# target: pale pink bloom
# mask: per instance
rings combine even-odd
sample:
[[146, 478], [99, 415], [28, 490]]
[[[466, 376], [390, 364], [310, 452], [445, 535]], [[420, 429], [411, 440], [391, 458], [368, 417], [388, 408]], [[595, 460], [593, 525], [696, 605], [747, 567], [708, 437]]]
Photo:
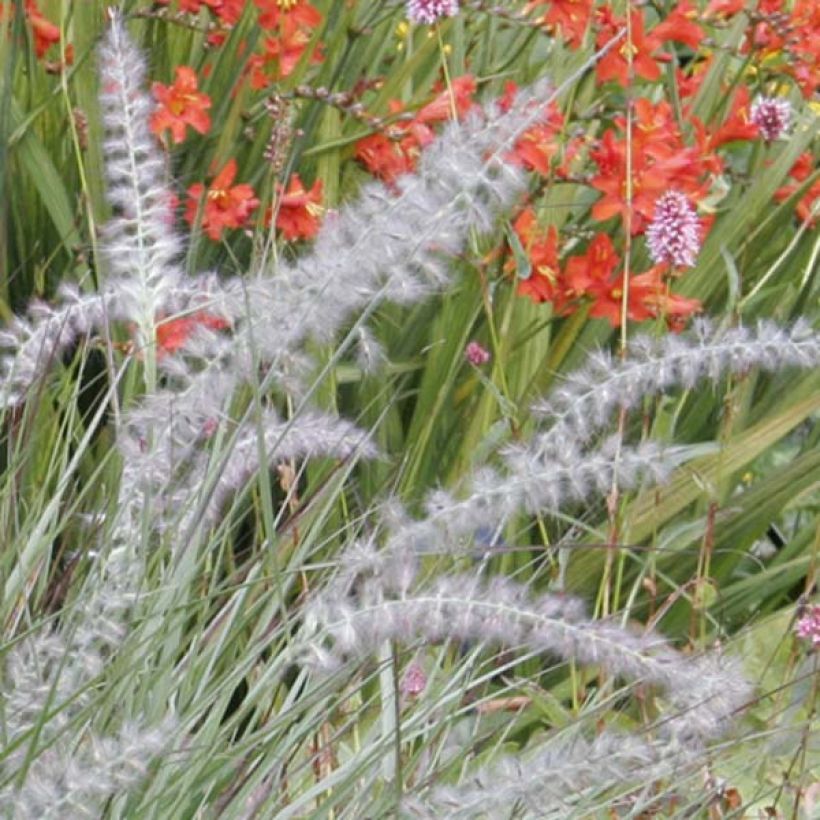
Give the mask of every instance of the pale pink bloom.
[[488, 362], [490, 358], [490, 353], [476, 341], [470, 341], [465, 349], [465, 356], [468, 361], [475, 366], [480, 366]]
[[646, 237], [650, 256], [655, 264], [668, 263], [678, 267], [693, 267], [700, 248], [700, 223], [694, 208], [686, 196], [679, 191], [671, 190], [665, 193], [656, 201], [654, 215], [652, 220], [646, 231]]
[[401, 692], [406, 696], [415, 697], [422, 693], [426, 687], [427, 683], [427, 678], [421, 666], [417, 661], [413, 661], [407, 668], [400, 685]]
[[750, 110], [750, 121], [758, 126], [762, 137], [768, 142], [776, 140], [787, 132], [791, 118], [791, 105], [788, 100], [780, 98], [758, 97], [754, 101]]
[[813, 648], [820, 648], [820, 605], [809, 606], [806, 612], [798, 621], [795, 627], [795, 631], [798, 637], [811, 641]]
[[407, 0], [406, 9], [408, 18], [414, 23], [427, 24], [434, 24], [439, 18], [455, 16], [459, 10], [458, 0]]

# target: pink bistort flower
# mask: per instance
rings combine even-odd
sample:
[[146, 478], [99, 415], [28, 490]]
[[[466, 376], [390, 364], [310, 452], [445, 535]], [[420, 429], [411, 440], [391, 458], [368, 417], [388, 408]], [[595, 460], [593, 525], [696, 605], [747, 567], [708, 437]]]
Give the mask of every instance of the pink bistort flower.
[[813, 648], [817, 649], [820, 648], [820, 605], [814, 605], [807, 608], [806, 612], [797, 622], [795, 629], [797, 636], [811, 642]]
[[656, 201], [653, 218], [645, 233], [650, 256], [655, 264], [668, 263], [678, 267], [693, 267], [700, 247], [700, 223], [694, 208], [686, 196], [679, 191], [671, 190], [665, 193]]
[[475, 366], [479, 366], [488, 362], [490, 358], [490, 353], [476, 341], [470, 341], [465, 349], [465, 357], [469, 362]]
[[779, 98], [757, 97], [750, 108], [750, 121], [758, 126], [761, 136], [768, 142], [776, 140], [787, 132], [791, 118], [791, 106], [788, 100]]
[[459, 10], [458, 0], [407, 0], [406, 9], [408, 18], [414, 23], [427, 24], [432, 24], [436, 22], [441, 18], [455, 16]]

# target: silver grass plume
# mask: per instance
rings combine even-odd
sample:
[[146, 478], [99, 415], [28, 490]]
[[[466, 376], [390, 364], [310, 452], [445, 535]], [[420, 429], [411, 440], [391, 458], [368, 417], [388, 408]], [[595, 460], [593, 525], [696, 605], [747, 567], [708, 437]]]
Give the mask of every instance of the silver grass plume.
[[508, 755], [470, 775], [463, 786], [435, 786], [426, 796], [410, 795], [403, 806], [410, 817], [456, 820], [492, 819], [501, 816], [512, 806], [516, 806], [518, 817], [566, 819], [572, 817], [589, 817], [594, 798], [615, 787], [630, 788], [631, 805], [641, 807], [636, 790], [645, 789], [648, 809], [657, 780], [673, 775], [677, 781], [695, 762], [702, 762], [696, 754], [672, 753], [663, 744], [621, 733], [605, 730], [589, 741], [576, 732], [562, 732], [544, 743], [519, 755]]
[[156, 141], [148, 128], [148, 120], [153, 104], [144, 89], [145, 69], [144, 60], [128, 35], [119, 14], [111, 11], [111, 23], [99, 51], [100, 102], [105, 130], [104, 148], [108, 198], [117, 213], [106, 225], [104, 233], [106, 255], [113, 277], [108, 286], [118, 297], [120, 313], [135, 321], [142, 335], [141, 346], [153, 342], [153, 329], [159, 313], [166, 310], [170, 296], [179, 284], [182, 273], [176, 261], [180, 251], [180, 244], [173, 229], [174, 215], [170, 193], [164, 178], [164, 162]]
[[[146, 452], [140, 438], [133, 446], [123, 439], [126, 452], [141, 452], [142, 474], [173, 475], [184, 459], [201, 447], [201, 432], [216, 419], [224, 419], [236, 386], [255, 377], [255, 365], [264, 365], [263, 388], [277, 383], [294, 389], [300, 382], [288, 380], [306, 370], [305, 343], [309, 340], [328, 341], [354, 316], [371, 313], [383, 300], [412, 304], [449, 284], [448, 257], [462, 250], [471, 230], [488, 230], [499, 214], [508, 209], [525, 184], [522, 174], [503, 160], [505, 149], [536, 119], [543, 106], [544, 85], [519, 95], [515, 104], [505, 113], [493, 104], [464, 123], [452, 123], [420, 160], [418, 172], [400, 180], [397, 194], [376, 182], [365, 186], [356, 202], [345, 206], [322, 226], [312, 251], [291, 264], [281, 262], [274, 275], [261, 274], [249, 281], [230, 280], [222, 284], [210, 282], [209, 303], [218, 314], [231, 319], [234, 329], [230, 337], [209, 338], [205, 332], [169, 364], [173, 383], [127, 414], [126, 424], [129, 429], [169, 428], [180, 417], [185, 420], [173, 437], [173, 451], [159, 441]], [[347, 340], [350, 345], [368, 337], [361, 318]], [[206, 363], [201, 370], [187, 370], [185, 355]], [[296, 430], [303, 423], [298, 415], [288, 423]], [[174, 462], [166, 460], [170, 451], [176, 455]]]
[[[385, 516], [384, 548], [377, 550], [374, 540], [354, 545], [341, 559], [336, 577], [313, 597], [305, 612], [302, 651], [320, 669], [331, 670], [346, 662], [364, 660], [387, 641], [413, 645], [453, 640], [530, 650], [601, 667], [611, 675], [662, 689], [667, 715], [655, 727], [657, 739], [632, 756], [637, 739], [625, 737], [619, 747], [629, 753], [579, 774], [578, 760], [557, 769], [582, 788], [606, 789], [623, 780], [640, 778], [650, 764], [654, 771], [666, 771], [696, 762], [704, 744], [727, 730], [733, 716], [748, 702], [751, 690], [735, 661], [715, 655], [682, 656], [651, 630], [639, 633], [606, 621], [589, 621], [580, 601], [558, 594], [533, 596], [527, 587], [502, 578], [482, 579], [480, 573], [419, 579], [420, 555], [472, 549], [480, 531], [499, 535], [507, 522], [520, 511], [556, 513], [568, 502], [606, 494], [612, 486], [635, 487], [646, 478], [656, 482], [688, 453], [685, 448], [663, 451], [649, 441], [634, 448], [612, 438], [589, 444], [608, 423], [617, 407], [633, 407], [642, 396], [759, 367], [775, 371], [791, 366], [814, 368], [820, 359], [820, 341], [803, 322], [786, 331], [762, 322], [755, 329], [733, 328], [719, 333], [700, 323], [691, 335], [659, 340], [644, 336], [632, 343], [638, 360], [615, 362], [602, 353], [588, 368], [567, 377], [566, 386], [553, 403], [536, 405], [548, 430], [502, 451], [502, 469], [480, 468], [469, 477], [466, 498], [437, 490], [427, 497], [426, 517], [415, 521], [394, 505]], [[552, 802], [542, 778], [554, 772], [541, 770], [510, 787], [509, 763], [481, 775], [488, 785], [439, 790], [415, 803], [422, 816], [482, 816], [447, 811], [447, 806], [493, 805], [493, 794], [544, 807], [545, 816], [565, 816], [566, 804]], [[538, 759], [553, 761], [563, 756], [548, 742]]]
[[635, 357], [622, 359], [603, 351], [591, 356], [589, 364], [565, 377], [563, 385], [533, 407], [533, 413], [544, 428], [527, 441], [502, 447], [500, 468], [481, 467], [466, 477], [460, 494], [441, 490], [430, 493], [426, 503], [426, 517], [393, 529], [390, 547], [423, 551], [470, 548], [473, 536], [481, 527], [497, 533], [518, 512], [555, 514], [568, 504], [606, 496], [615, 479], [621, 489], [639, 488], [643, 482], [661, 483], [675, 467], [703, 451], [696, 447], [663, 447], [650, 441], [634, 445], [622, 444], [615, 436], [589, 443], [610, 424], [618, 409], [635, 407], [643, 397], [677, 387], [691, 388], [701, 380], [715, 381], [730, 374], [743, 374], [755, 368], [774, 371], [791, 367], [810, 369], [820, 366], [820, 338], [801, 320], [788, 330], [762, 321], [753, 328], [739, 327], [717, 331], [708, 322], [699, 322], [691, 333], [659, 338], [648, 335], [637, 336], [630, 345]]
[[80, 294], [74, 287], [64, 286], [60, 288], [58, 305], [54, 307], [40, 301], [35, 301], [28, 307], [28, 318], [15, 318], [0, 335], [0, 348], [10, 352], [0, 357], [0, 407], [17, 405], [25, 400], [27, 390], [50, 366], [67, 349], [102, 325], [107, 311], [106, 301], [97, 294], [87, 295]]
[[0, 347], [8, 351], [0, 360], [0, 407], [19, 404], [32, 383], [45, 372], [57, 357], [79, 339], [105, 327], [107, 319], [133, 322], [137, 329], [137, 343], [140, 350], [153, 342], [156, 319], [190, 298], [191, 286], [181, 287], [182, 271], [177, 262], [182, 246], [173, 229], [174, 216], [170, 190], [166, 187], [164, 161], [147, 123], [152, 103], [144, 88], [145, 62], [126, 32], [118, 12], [111, 10], [111, 23], [99, 49], [100, 99], [105, 135], [107, 195], [117, 214], [103, 227], [104, 251], [112, 276], [104, 283], [101, 294], [84, 295], [68, 285], [61, 287], [56, 308], [34, 303], [29, 309], [29, 319], [16, 319], [0, 338]]
[[782, 328], [770, 321], [760, 320], [754, 328], [741, 326], [718, 330], [708, 320], [699, 319], [694, 322], [692, 331], [685, 335], [668, 334], [660, 337], [644, 334], [631, 341], [627, 357], [615, 357], [603, 350], [590, 357], [584, 367], [567, 377], [561, 387], [554, 390], [547, 400], [537, 403], [533, 412], [553, 424], [539, 444], [542, 450], [552, 449], [560, 439], [570, 438], [582, 444], [612, 420], [615, 410], [633, 408], [645, 397], [655, 395], [673, 387], [691, 388], [701, 380], [716, 381], [729, 373], [741, 374], [756, 368], [773, 372], [791, 366], [810, 369], [820, 364], [820, 339], [805, 320], [799, 320], [790, 328]]
[[[115, 542], [93, 573], [75, 606], [54, 630], [49, 626], [19, 641], [7, 654], [3, 695], [12, 712], [4, 726], [6, 752], [0, 765], [4, 804], [14, 807], [13, 818], [68, 818], [98, 815], [113, 795], [139, 781], [154, 757], [169, 747], [174, 718], [167, 714], [162, 727], [134, 725], [114, 726], [116, 734], [101, 737], [92, 726], [85, 728], [79, 741], [65, 729], [92, 705], [92, 682], [104, 673], [105, 659], [118, 650], [127, 632], [127, 615], [136, 600], [143, 564], [129, 540], [119, 545]], [[14, 326], [12, 363], [6, 402], [21, 401], [27, 386], [58, 353], [111, 318], [135, 321], [143, 344], [153, 340], [155, 317], [169, 304], [178, 285], [180, 270], [173, 264], [178, 248], [171, 226], [168, 193], [162, 182], [162, 161], [146, 124], [150, 103], [141, 86], [144, 73], [142, 59], [127, 36], [118, 14], [112, 12], [110, 28], [100, 50], [102, 108], [107, 135], [105, 144], [110, 197], [120, 213], [106, 230], [113, 276], [100, 296], [86, 297], [65, 289], [62, 306], [55, 310], [34, 307], [32, 323]], [[120, 498], [119, 524], [137, 522], [141, 497]], [[22, 783], [14, 783], [25, 768]]]
[[704, 744], [727, 731], [734, 716], [748, 702], [752, 691], [735, 659], [714, 654], [691, 656], [677, 652], [655, 631], [626, 628], [610, 620], [590, 620], [581, 600], [561, 594], [534, 595], [529, 587], [501, 577], [482, 578], [478, 572], [423, 578], [418, 558], [405, 550], [381, 551], [368, 542], [358, 544], [341, 558], [339, 574], [326, 588], [316, 593], [304, 612], [302, 641], [293, 651], [319, 672], [334, 672], [350, 661], [355, 668], [388, 641], [403, 646], [429, 645], [449, 641], [538, 653], [599, 668], [610, 677], [659, 690], [665, 712], [648, 730], [654, 734], [652, 741], [612, 731], [590, 742], [579, 736], [569, 743], [564, 735], [547, 738], [531, 760], [506, 758], [487, 767], [463, 785], [408, 795], [409, 814], [426, 817], [495, 817], [494, 807], [520, 801], [527, 806], [541, 806], [544, 812], [525, 816], [567, 816], [571, 799], [596, 794], [623, 783], [683, 771], [702, 759]]

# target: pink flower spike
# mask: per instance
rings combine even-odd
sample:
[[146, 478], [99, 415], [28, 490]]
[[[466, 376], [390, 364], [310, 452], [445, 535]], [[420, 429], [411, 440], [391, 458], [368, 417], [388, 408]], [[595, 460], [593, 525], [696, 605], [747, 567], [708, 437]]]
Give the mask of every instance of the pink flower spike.
[[758, 126], [761, 135], [767, 142], [771, 142], [785, 135], [789, 127], [792, 112], [791, 105], [788, 100], [779, 98], [757, 97], [750, 108], [750, 121]]
[[800, 638], [810, 641], [814, 649], [820, 648], [820, 604], [808, 607], [807, 611], [798, 621], [795, 627], [796, 635]]
[[465, 357], [470, 363], [477, 367], [487, 363], [490, 359], [490, 353], [477, 342], [472, 340], [465, 348]]
[[647, 244], [652, 261], [656, 264], [669, 263], [678, 267], [694, 267], [700, 247], [700, 224], [695, 209], [685, 195], [678, 191], [671, 190], [666, 192], [656, 201], [653, 219], [646, 231]]
[[458, 0], [407, 0], [406, 9], [407, 16], [413, 23], [430, 25], [435, 23], [441, 18], [455, 16], [459, 10]]

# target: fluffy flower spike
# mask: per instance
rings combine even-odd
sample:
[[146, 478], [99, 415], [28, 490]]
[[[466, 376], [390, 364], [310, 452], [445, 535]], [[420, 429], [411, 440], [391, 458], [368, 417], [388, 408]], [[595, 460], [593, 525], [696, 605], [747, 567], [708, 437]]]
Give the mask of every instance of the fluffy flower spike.
[[647, 228], [646, 235], [650, 256], [655, 264], [668, 263], [678, 267], [694, 267], [700, 247], [700, 224], [694, 208], [686, 196], [680, 192], [672, 190], [665, 193], [656, 202], [653, 220]]

